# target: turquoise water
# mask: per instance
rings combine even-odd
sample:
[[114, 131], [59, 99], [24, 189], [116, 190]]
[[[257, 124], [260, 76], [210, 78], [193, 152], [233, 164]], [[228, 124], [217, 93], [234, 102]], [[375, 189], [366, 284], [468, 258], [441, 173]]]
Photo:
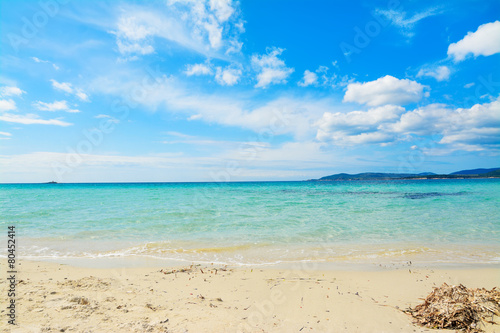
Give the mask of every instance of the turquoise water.
[[[31, 259], [56, 258], [102, 258], [147, 256], [160, 259], [217, 262], [233, 264], [255, 264], [302, 261], [335, 262], [395, 262], [405, 260], [457, 263], [500, 263], [500, 180], [492, 179], [470, 180], [435, 180], [389, 181], [216, 183], [72, 184], [18, 184], [0, 185], [0, 230], [7, 232], [7, 226], [16, 225], [20, 256]], [[1, 244], [7, 243], [4, 236]]]

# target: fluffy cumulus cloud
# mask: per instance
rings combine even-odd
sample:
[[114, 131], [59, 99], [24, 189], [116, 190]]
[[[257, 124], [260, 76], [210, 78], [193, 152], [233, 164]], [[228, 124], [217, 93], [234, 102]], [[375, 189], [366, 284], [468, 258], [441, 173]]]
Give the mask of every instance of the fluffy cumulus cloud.
[[63, 111], [72, 113], [76, 113], [80, 112], [80, 111], [76, 109], [71, 109], [69, 105], [68, 107], [67, 101], [63, 100], [61, 101], [55, 101], [52, 103], [47, 103], [39, 101], [33, 103], [33, 106], [42, 111], [49, 111], [53, 112], [58, 111]]
[[467, 56], [471, 54], [475, 57], [482, 55], [483, 56], [489, 56], [500, 52], [500, 21], [493, 22], [481, 25], [475, 32], [470, 32], [461, 40], [455, 43], [450, 44], [448, 48], [448, 56], [452, 57], [457, 62], [464, 60]]
[[420, 135], [429, 135], [439, 133], [442, 137], [439, 143], [448, 145], [466, 150], [483, 150], [487, 148], [500, 148], [500, 98], [492, 102], [483, 104], [477, 104], [469, 108], [452, 109], [440, 104], [429, 105], [404, 114], [399, 121], [390, 128], [396, 132], [401, 133], [410, 133]]
[[424, 68], [420, 69], [417, 75], [417, 77], [419, 77], [426, 76], [435, 78], [438, 81], [444, 81], [449, 79], [451, 73], [450, 69], [446, 66], [437, 66], [439, 67], [431, 68]]
[[224, 69], [220, 68], [222, 67], [217, 67], [217, 69], [215, 77], [216, 80], [219, 84], [224, 85], [230, 86], [235, 85], [239, 81], [242, 74], [242, 70], [238, 68], [228, 67]]
[[401, 107], [389, 105], [371, 109], [367, 111], [356, 111], [345, 113], [336, 113], [326, 112], [317, 124], [317, 140], [325, 142], [329, 142], [336, 145], [344, 145], [386, 143], [404, 140], [410, 136], [427, 137], [435, 137], [439, 138], [437, 143], [448, 147], [452, 150], [464, 150], [473, 151], [491, 149], [496, 150], [500, 149], [500, 98], [489, 103], [477, 104], [469, 108], [462, 108], [454, 109], [442, 104], [432, 104], [408, 111]]
[[254, 67], [257, 72], [257, 83], [254, 87], [261, 88], [267, 88], [269, 85], [282, 83], [286, 83], [287, 78], [294, 72], [294, 68], [288, 68], [283, 60], [278, 57], [283, 53], [284, 49], [275, 47], [273, 48], [268, 48], [266, 54], [260, 55], [253, 55], [251, 59], [252, 66]]
[[389, 104], [402, 105], [420, 101], [425, 94], [424, 91], [425, 86], [408, 79], [398, 79], [392, 76], [388, 75], [373, 81], [362, 83], [352, 83], [347, 86], [347, 90], [344, 97], [344, 102], [355, 102], [361, 104], [366, 104], [370, 106], [377, 106]]
[[402, 106], [386, 105], [380, 107], [371, 109], [367, 111], [354, 111], [346, 113], [336, 113], [328, 112], [324, 113], [322, 118], [317, 123], [318, 128], [317, 135], [317, 139], [321, 141], [328, 141], [337, 145], [363, 144], [372, 143], [380, 143], [390, 141], [393, 136], [392, 134], [378, 131], [381, 125], [392, 122], [397, 121], [405, 110]]
[[67, 82], [59, 82], [53, 79], [50, 80], [54, 89], [65, 92], [69, 94], [73, 94], [81, 100], [85, 102], [89, 102], [90, 101], [88, 96], [83, 90], [78, 88], [74, 88], [72, 84]]
[[299, 86], [306, 87], [312, 85], [317, 84], [318, 80], [318, 75], [314, 72], [308, 71], [310, 70], [305, 70], [302, 80], [298, 83]]

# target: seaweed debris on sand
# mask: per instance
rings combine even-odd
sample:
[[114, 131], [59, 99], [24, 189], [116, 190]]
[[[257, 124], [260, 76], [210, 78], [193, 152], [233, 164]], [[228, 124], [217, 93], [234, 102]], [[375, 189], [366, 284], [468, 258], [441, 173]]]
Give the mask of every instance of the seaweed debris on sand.
[[433, 291], [425, 298], [424, 302], [416, 306], [405, 311], [413, 316], [415, 323], [429, 328], [452, 329], [461, 330], [465, 332], [482, 332], [481, 325], [485, 322], [495, 325], [494, 316], [500, 316], [500, 292], [495, 288], [488, 290], [481, 288], [467, 288], [461, 284], [457, 286], [451, 286], [444, 283], [441, 287], [435, 287]]

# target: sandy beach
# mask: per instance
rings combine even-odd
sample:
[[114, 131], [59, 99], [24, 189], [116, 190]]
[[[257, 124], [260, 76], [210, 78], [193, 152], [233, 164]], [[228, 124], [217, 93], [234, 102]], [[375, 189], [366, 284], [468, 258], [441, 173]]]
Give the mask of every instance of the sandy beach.
[[[401, 311], [420, 302], [433, 288], [445, 282], [449, 284], [463, 284], [469, 287], [492, 288], [500, 284], [500, 270], [496, 268], [450, 269], [417, 268], [409, 264], [380, 268], [376, 270], [326, 271], [303, 268], [294, 269], [229, 267], [216, 265], [138, 268], [85, 268], [53, 263], [21, 261], [18, 267], [18, 283], [16, 287], [16, 326], [7, 325], [7, 310], [2, 305], [2, 332], [380, 332], [428, 332], [432, 330], [413, 325], [411, 317]], [[0, 281], [1, 295], [7, 295], [8, 283], [4, 278]], [[500, 331], [499, 325], [484, 327], [487, 332]], [[2, 274], [6, 274], [4, 266]]]

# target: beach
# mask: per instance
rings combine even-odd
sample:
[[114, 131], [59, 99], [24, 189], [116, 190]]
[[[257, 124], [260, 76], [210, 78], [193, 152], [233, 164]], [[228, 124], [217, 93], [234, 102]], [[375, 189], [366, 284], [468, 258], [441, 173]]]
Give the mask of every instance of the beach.
[[172, 333], [443, 332], [458, 329], [465, 333], [500, 332], [500, 0], [462, 1], [249, 1], [227, 0], [108, 1], [20, 0], [0, 4], [0, 333], [117, 333], [168, 332]]
[[[231, 267], [223, 265], [193, 265], [170, 267], [100, 268], [79, 267], [46, 262], [21, 261], [18, 266], [18, 281], [16, 297], [16, 326], [4, 327], [1, 332], [381, 332], [428, 332], [433, 330], [413, 325], [411, 317], [402, 311], [418, 304], [436, 285], [461, 283], [469, 287], [483, 287], [489, 289], [499, 285], [500, 268], [418, 268], [409, 263], [399, 265], [381, 266], [376, 269], [334, 270], [315, 270], [301, 264], [293, 268]], [[2, 296], [6, 294], [7, 283], [3, 278], [0, 283]], [[498, 326], [489, 325], [483, 328], [488, 332], [498, 331]], [[7, 309], [1, 309], [3, 318]]]
[[[7, 323], [12, 310], [3, 305], [0, 311], [2, 332], [366, 332], [425, 332], [431, 329], [415, 326], [405, 310], [418, 304], [436, 287], [446, 284], [489, 289], [500, 285], [500, 257], [498, 209], [500, 183], [496, 180], [449, 180], [313, 182], [90, 184], [25, 184], [1, 185], [0, 227], [6, 232], [0, 240], [0, 246], [5, 249], [15, 241], [15, 248], [0, 254], [1, 263], [15, 262], [9, 270], [2, 263], [2, 276], [15, 278], [15, 295], [11, 295], [11, 280], [0, 279], [0, 294], [15, 305], [15, 327]], [[485, 331], [494, 332], [497, 326], [489, 325]]]

